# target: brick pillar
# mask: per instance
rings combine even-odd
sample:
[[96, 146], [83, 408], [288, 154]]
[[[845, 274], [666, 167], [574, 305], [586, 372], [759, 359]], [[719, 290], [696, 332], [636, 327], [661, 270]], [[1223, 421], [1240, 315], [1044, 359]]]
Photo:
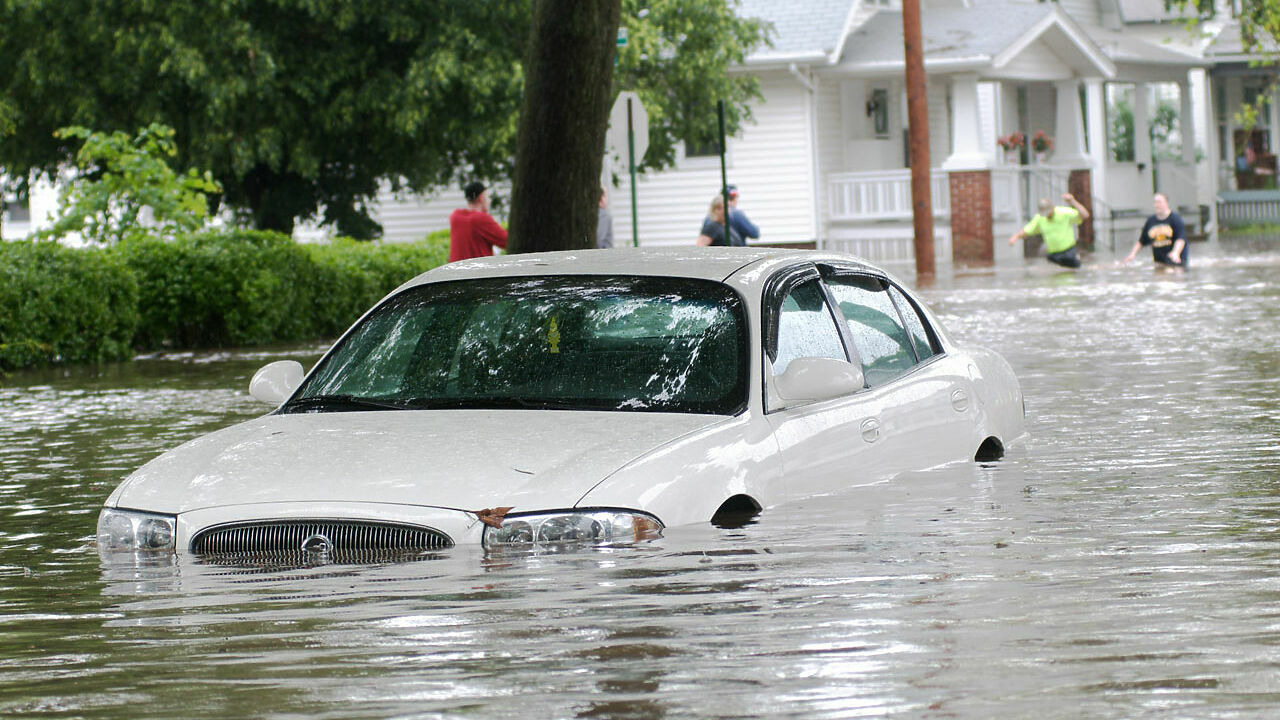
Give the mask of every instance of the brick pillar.
[[1068, 181], [1068, 190], [1090, 213], [1090, 218], [1080, 225], [1077, 244], [1082, 250], [1095, 251], [1095, 232], [1094, 217], [1095, 209], [1092, 202], [1091, 185], [1091, 170], [1071, 170]]
[[975, 170], [970, 171], [953, 171], [949, 173], [949, 187], [953, 262], [957, 265], [994, 265], [993, 219], [990, 170]]

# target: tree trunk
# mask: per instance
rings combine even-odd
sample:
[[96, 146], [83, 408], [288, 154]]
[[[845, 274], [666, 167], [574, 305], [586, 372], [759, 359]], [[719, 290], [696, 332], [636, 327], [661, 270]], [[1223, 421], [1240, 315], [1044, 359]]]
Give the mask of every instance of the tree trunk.
[[518, 132], [508, 251], [513, 253], [594, 248], [604, 144], [612, 93], [613, 60], [622, 0], [535, 0], [528, 58], [525, 63], [526, 81]]

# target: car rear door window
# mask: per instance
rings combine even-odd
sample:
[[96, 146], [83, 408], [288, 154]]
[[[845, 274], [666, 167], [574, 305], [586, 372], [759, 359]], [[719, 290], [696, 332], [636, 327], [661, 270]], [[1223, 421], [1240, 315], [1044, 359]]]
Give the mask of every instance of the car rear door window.
[[794, 286], [783, 298], [778, 315], [778, 325], [776, 355], [772, 358], [774, 375], [782, 374], [792, 359], [803, 357], [820, 357], [847, 360], [846, 354], [836, 325], [818, 279], [814, 278]]
[[900, 376], [916, 365], [917, 358], [911, 338], [901, 319], [885, 283], [877, 278], [858, 275], [836, 275], [827, 279], [827, 286], [839, 306], [840, 314], [844, 318], [861, 361], [868, 386], [873, 387], [883, 384]]
[[936, 346], [918, 309], [897, 287], [889, 286], [889, 292], [913, 341], [918, 360], [922, 362], [937, 353]]

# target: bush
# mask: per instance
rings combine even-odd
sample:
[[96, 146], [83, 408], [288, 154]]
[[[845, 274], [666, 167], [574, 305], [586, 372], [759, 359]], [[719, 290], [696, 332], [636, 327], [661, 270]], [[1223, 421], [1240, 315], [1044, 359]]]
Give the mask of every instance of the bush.
[[109, 248], [68, 248], [46, 241], [0, 242], [0, 368], [20, 368], [59, 362], [105, 361], [130, 357], [132, 349], [227, 347], [335, 338], [373, 304], [407, 280], [448, 260], [447, 231], [415, 244], [374, 244], [342, 239], [328, 245], [300, 245], [279, 233], [234, 230], [182, 236], [172, 240], [135, 235]]
[[97, 248], [71, 249], [46, 241], [0, 242], [0, 368], [10, 369], [39, 366], [61, 362], [98, 362], [128, 358], [131, 354], [131, 344], [138, 321], [138, 285], [129, 268], [111, 253]]
[[135, 342], [140, 348], [241, 346], [336, 337], [379, 298], [410, 278], [447, 260], [447, 240], [406, 245], [362, 243], [343, 238], [329, 245], [299, 245], [286, 236], [269, 232], [239, 230], [201, 233], [172, 240], [134, 239], [120, 244], [117, 249], [138, 277], [141, 321]]
[[170, 240], [141, 237], [123, 241], [115, 249], [138, 277], [141, 322], [134, 342], [141, 348], [176, 347], [221, 347], [313, 338], [310, 291], [315, 270], [305, 250], [287, 236], [271, 232], [236, 230], [228, 232], [206, 232]]
[[332, 244], [307, 246], [317, 270], [314, 309], [319, 337], [333, 337], [338, 335], [376, 302], [401, 284], [421, 273], [445, 263], [448, 258], [448, 230], [441, 239], [436, 233], [421, 242], [410, 244], [374, 244], [346, 239], [335, 240]]

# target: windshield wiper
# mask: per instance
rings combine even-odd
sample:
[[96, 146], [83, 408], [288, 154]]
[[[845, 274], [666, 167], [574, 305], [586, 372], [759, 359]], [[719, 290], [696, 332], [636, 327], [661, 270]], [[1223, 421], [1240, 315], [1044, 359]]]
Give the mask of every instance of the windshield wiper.
[[591, 410], [608, 409], [588, 405], [581, 402], [542, 397], [524, 397], [514, 396], [507, 398], [503, 398], [521, 407], [528, 408], [577, 410]]
[[389, 402], [368, 399], [347, 395], [318, 395], [299, 398], [290, 402], [281, 409], [285, 412], [298, 411], [347, 411], [370, 410], [403, 410], [407, 408], [403, 405]]

